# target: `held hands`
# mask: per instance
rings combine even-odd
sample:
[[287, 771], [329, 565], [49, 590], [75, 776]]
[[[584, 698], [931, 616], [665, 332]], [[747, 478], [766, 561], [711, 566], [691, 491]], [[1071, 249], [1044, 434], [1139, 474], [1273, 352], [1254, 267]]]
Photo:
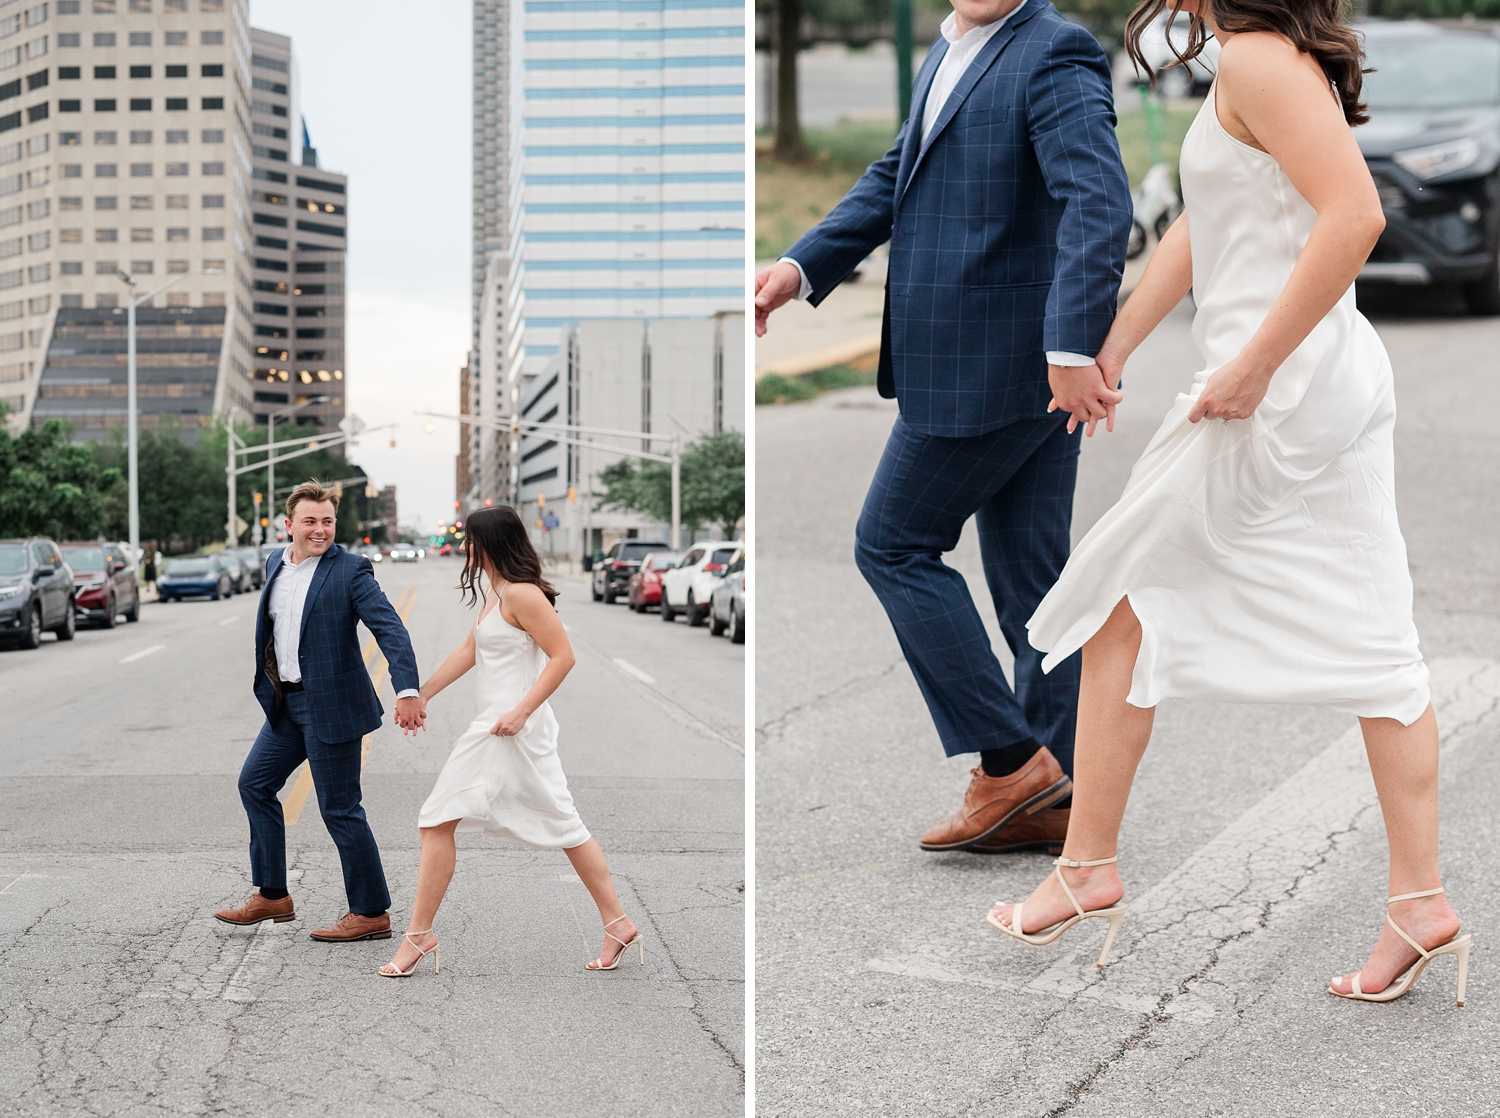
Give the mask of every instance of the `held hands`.
[[796, 266], [786, 262], [779, 262], [757, 274], [755, 281], [755, 333], [758, 338], [766, 333], [769, 314], [796, 296], [801, 288], [801, 276]]
[[1210, 376], [1188, 415], [1189, 422], [1196, 423], [1202, 418], [1245, 419], [1252, 415], [1268, 391], [1271, 375], [1252, 364], [1241, 355], [1227, 362]]
[[521, 707], [517, 707], [501, 716], [491, 728], [490, 733], [496, 736], [514, 736], [520, 733], [524, 728], [531, 713]]
[[1116, 363], [1102, 353], [1095, 363], [1085, 366], [1048, 365], [1048, 379], [1053, 395], [1047, 411], [1063, 410], [1070, 413], [1066, 431], [1070, 434], [1080, 425], [1084, 425], [1086, 436], [1092, 437], [1098, 422], [1105, 421], [1106, 430], [1112, 432], [1116, 407], [1124, 397], [1117, 389], [1124, 361]]
[[419, 695], [397, 699], [394, 718], [396, 725], [403, 729], [403, 737], [407, 734], [415, 736], [418, 730], [425, 729], [426, 709], [426, 699]]

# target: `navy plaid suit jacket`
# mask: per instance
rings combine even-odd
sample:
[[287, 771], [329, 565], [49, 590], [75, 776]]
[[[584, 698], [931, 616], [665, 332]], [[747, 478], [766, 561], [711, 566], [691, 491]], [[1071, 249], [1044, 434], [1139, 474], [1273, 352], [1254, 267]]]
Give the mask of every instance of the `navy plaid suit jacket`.
[[[312, 579], [304, 605], [299, 642], [299, 663], [317, 738], [329, 744], [357, 740], [381, 726], [383, 712], [358, 646], [357, 623], [363, 620], [388, 662], [391, 680], [396, 692], [419, 686], [417, 666], [407, 630], [374, 577], [371, 561], [334, 543], [322, 557]], [[283, 550], [269, 556], [256, 627], [254, 692], [272, 725], [280, 716], [274, 686], [265, 669], [267, 649], [273, 635], [269, 612], [270, 593], [285, 554]]]
[[952, 92], [923, 145], [920, 124], [928, 91], [948, 44], [939, 37], [916, 76], [911, 113], [890, 151], [869, 169], [837, 207], [784, 254], [802, 265], [816, 306], [879, 244], [891, 242], [879, 381], [881, 394], [898, 399], [904, 421], [917, 432], [946, 437], [975, 436], [1024, 418], [1044, 416], [1049, 399], [1045, 351], [1097, 354], [1113, 320], [1133, 208], [1116, 140], [1110, 67], [1104, 51], [1088, 31], [1063, 19], [1047, 0], [1029, 0], [978, 53]]

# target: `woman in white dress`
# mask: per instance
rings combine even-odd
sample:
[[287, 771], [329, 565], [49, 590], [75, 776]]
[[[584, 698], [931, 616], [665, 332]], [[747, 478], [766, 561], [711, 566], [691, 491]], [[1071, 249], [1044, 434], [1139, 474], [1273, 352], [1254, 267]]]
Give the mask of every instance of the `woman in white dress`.
[[408, 977], [425, 955], [434, 954], [434, 973], [440, 964], [433, 922], [456, 867], [455, 831], [477, 831], [535, 848], [562, 849], [598, 907], [604, 926], [604, 946], [599, 957], [585, 965], [591, 970], [614, 970], [629, 945], [636, 944], [644, 962], [639, 932], [622, 910], [602, 850], [577, 815], [557, 754], [558, 725], [548, 701], [575, 663], [567, 635], [554, 607], [557, 592], [542, 576], [541, 563], [518, 514], [510, 507], [477, 510], [466, 521], [467, 560], [459, 581], [470, 605], [479, 598], [479, 615], [468, 636], [419, 689], [424, 704], [477, 665], [477, 712], [466, 733], [458, 740], [419, 816], [422, 843], [416, 899], [407, 932], [395, 957], [378, 971], [385, 977]]
[[[1359, 717], [1386, 825], [1390, 850], [1388, 920], [1362, 970], [1330, 980], [1330, 993], [1369, 1000], [1398, 998], [1436, 953], [1458, 956], [1460, 1005], [1469, 943], [1442, 891], [1438, 865], [1438, 732], [1412, 614], [1412, 589], [1394, 501], [1393, 376], [1382, 342], [1355, 306], [1353, 281], [1384, 226], [1381, 203], [1350, 127], [1363, 122], [1360, 44], [1339, 19], [1339, 0], [1181, 0], [1173, 6], [1190, 18], [1190, 58], [1211, 31], [1223, 45], [1216, 82], [1182, 146], [1180, 173], [1186, 213], [1169, 229], [1097, 356], [1101, 377], [1091, 400], [1069, 400], [1070, 425], [1112, 427], [1121, 371], [1129, 355], [1191, 289], [1196, 300], [1194, 333], [1206, 365], [1171, 409], [1134, 470], [1120, 502], [1087, 534], [1029, 623], [1030, 639], [1052, 665], [1084, 649], [1071, 821], [1059, 867], [1020, 905], [996, 904], [988, 920], [1006, 934], [1040, 945], [1094, 915], [1110, 920], [1101, 967], [1126, 906], [1115, 862], [1117, 836], [1135, 770], [1150, 738], [1155, 704], [1166, 697], [1327, 706]], [[1130, 19], [1132, 54], [1141, 30], [1171, 0], [1147, 0]]]

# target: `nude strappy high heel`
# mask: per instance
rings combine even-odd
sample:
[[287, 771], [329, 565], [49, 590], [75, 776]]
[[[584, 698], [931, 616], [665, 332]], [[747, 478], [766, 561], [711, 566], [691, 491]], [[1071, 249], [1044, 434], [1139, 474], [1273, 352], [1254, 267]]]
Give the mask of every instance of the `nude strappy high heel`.
[[1073, 926], [1090, 918], [1106, 918], [1109, 922], [1109, 930], [1095, 966], [1103, 968], [1122, 919], [1129, 906], [1121, 903], [1105, 908], [1086, 911], [1078, 901], [1061, 873], [1061, 867], [1080, 868], [1116, 863], [1117, 857], [1086, 861], [1058, 857], [1054, 864], [1058, 867], [1055, 871], [1063, 890], [1076, 911], [1075, 915], [1030, 935], [1022, 931], [1022, 902], [1014, 903], [1009, 926], [1001, 922], [991, 910], [986, 921], [1009, 936], [1032, 945], [1043, 946], [1052, 943]]
[[383, 967], [379, 969], [377, 973], [385, 977], [408, 977], [412, 976], [416, 968], [429, 953], [434, 955], [434, 975], [440, 972], [440, 958], [439, 945], [436, 941], [431, 947], [425, 950], [421, 949], [412, 936], [432, 934], [432, 928], [422, 931], [404, 934], [403, 939], [419, 951], [418, 956], [405, 971], [395, 970], [388, 971]]
[[[1386, 920], [1401, 938], [1419, 953], [1419, 958], [1401, 979], [1394, 981], [1379, 993], [1364, 993], [1360, 988], [1359, 971], [1349, 976], [1336, 976], [1330, 980], [1329, 992], [1341, 998], [1374, 1002], [1392, 1001], [1404, 995], [1412, 986], [1427, 964], [1440, 955], [1451, 954], [1456, 956], [1458, 964], [1457, 985], [1457, 1006], [1464, 1006], [1466, 980], [1471, 936], [1466, 933], [1430, 950], [1425, 949], [1401, 928], [1387, 912]], [[1434, 889], [1388, 897], [1387, 905], [1406, 900], [1422, 898], [1443, 893], [1444, 888]], [[1333, 984], [1344, 977], [1350, 977], [1351, 992], [1343, 993], [1333, 988]]]
[[606, 937], [621, 945], [610, 964], [604, 965], [602, 961], [602, 956], [586, 964], [586, 969], [593, 971], [609, 971], [617, 968], [627, 948], [632, 944], [636, 945], [640, 954], [640, 965], [644, 966], [644, 950], [640, 932], [638, 928], [629, 941], [622, 941], [609, 931], [610, 926], [626, 918], [623, 913], [622, 916], [606, 923], [604, 927]]

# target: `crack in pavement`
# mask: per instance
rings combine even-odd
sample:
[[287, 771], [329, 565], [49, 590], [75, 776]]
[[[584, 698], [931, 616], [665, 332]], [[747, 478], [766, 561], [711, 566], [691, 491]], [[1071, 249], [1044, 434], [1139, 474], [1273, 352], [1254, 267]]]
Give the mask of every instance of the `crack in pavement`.
[[863, 684], [876, 682], [887, 677], [906, 663], [904, 659], [890, 662], [882, 669], [846, 679], [831, 689], [813, 696], [789, 708], [782, 713], [757, 727], [757, 737], [768, 738], [783, 732], [794, 717]]

